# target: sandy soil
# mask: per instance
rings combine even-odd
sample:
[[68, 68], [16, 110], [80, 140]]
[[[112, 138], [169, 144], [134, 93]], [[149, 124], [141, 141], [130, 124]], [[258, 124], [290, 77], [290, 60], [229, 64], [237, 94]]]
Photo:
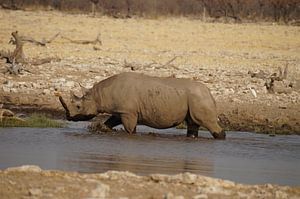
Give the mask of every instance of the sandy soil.
[[[47, 39], [60, 32], [62, 36], [78, 40], [94, 40], [99, 32], [101, 35], [102, 45], [91, 45], [74, 44], [60, 36], [45, 47], [28, 44], [23, 48], [28, 59], [56, 57], [62, 60], [37, 66], [26, 65], [26, 69], [30, 71], [18, 76], [3, 74], [4, 66], [3, 61], [0, 68], [0, 102], [7, 108], [23, 109], [27, 108], [37, 110], [55, 110], [55, 114], [62, 114], [62, 109], [58, 101], [54, 96], [54, 92], [58, 91], [68, 96], [69, 90], [79, 90], [79, 82], [89, 88], [95, 83], [117, 73], [133, 70], [137, 72], [158, 76], [168, 76], [188, 78], [203, 82], [209, 87], [217, 101], [220, 117], [224, 127], [229, 130], [244, 130], [260, 132], [293, 133], [300, 133], [300, 41], [300, 27], [274, 25], [270, 24], [236, 24], [204, 23], [200, 21], [183, 18], [162, 18], [154, 20], [146, 19], [114, 19], [106, 17], [95, 18], [85, 15], [73, 15], [56, 12], [33, 12], [0, 10], [0, 50], [12, 50], [13, 46], [8, 44], [11, 32], [18, 30], [20, 34], [33, 37], [38, 40]], [[278, 73], [278, 67], [284, 68], [288, 64], [288, 77], [285, 81], [276, 83], [279, 89], [273, 94], [268, 93], [265, 86], [266, 78], [252, 78], [248, 72], [257, 72], [262, 69], [268, 76], [274, 73]], [[256, 91], [257, 97], [251, 94], [251, 89]], [[167, 62], [176, 57], [172, 62]], [[292, 89], [287, 85], [293, 85]]]
[[144, 199], [148, 198], [155, 199], [179, 199], [190, 198], [195, 199], [218, 198], [262, 198], [269, 199], [278, 198], [282, 199], [287, 198], [291, 199], [300, 197], [300, 187], [290, 187], [267, 184], [265, 185], [244, 185], [225, 180], [215, 179], [208, 177], [187, 173], [175, 175], [167, 175], [155, 174], [148, 176], [138, 176], [129, 172], [121, 172], [111, 171], [99, 174], [81, 174], [73, 172], [49, 171], [43, 170], [36, 166], [21, 166], [23, 167], [11, 168], [0, 171], [0, 197], [3, 198], [67, 198], [77, 199], [90, 198], [108, 198], [121, 199], [129, 198]]

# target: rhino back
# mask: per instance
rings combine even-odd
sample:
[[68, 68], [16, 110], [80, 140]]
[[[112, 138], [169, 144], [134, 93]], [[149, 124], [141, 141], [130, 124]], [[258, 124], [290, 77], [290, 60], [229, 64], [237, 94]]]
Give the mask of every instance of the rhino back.
[[121, 114], [132, 113], [137, 115], [139, 124], [143, 124], [157, 128], [167, 128], [175, 125], [183, 121], [187, 113], [188, 108], [186, 91], [184, 89], [171, 86], [162, 81], [158, 78], [148, 76], [134, 73], [123, 73], [107, 79], [95, 85], [93, 89], [98, 108], [102, 112], [114, 114]]
[[115, 75], [96, 84], [94, 86], [92, 89], [94, 98], [96, 102], [98, 111], [112, 114], [117, 113], [125, 113], [129, 111], [135, 111], [135, 106], [136, 98], [134, 88], [132, 85], [136, 82], [133, 78], [123, 74]]

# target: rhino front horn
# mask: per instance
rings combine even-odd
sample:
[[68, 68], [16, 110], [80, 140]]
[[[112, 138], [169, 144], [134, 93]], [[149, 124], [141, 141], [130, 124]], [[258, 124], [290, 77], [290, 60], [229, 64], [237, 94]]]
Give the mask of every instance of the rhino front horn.
[[59, 100], [66, 112], [66, 115], [68, 119], [70, 116], [70, 112], [67, 106], [67, 105], [62, 97], [63, 96], [59, 96]]

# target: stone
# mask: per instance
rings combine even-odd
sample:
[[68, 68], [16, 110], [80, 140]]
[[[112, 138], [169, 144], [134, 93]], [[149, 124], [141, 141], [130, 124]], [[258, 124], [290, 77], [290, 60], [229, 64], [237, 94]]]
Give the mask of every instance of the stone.
[[181, 175], [181, 179], [182, 183], [189, 184], [193, 184], [195, 183], [197, 179], [197, 175], [190, 173], [185, 173]]
[[166, 193], [163, 198], [166, 199], [184, 199], [184, 196], [175, 196], [173, 193], [169, 192], [170, 193]]
[[42, 193], [41, 189], [36, 188], [33, 188], [29, 189], [29, 196], [35, 196], [35, 197], [43, 195], [42, 194]]
[[193, 198], [191, 199], [208, 199], [208, 198], [207, 194], [201, 194], [193, 196]]
[[63, 85], [70, 88], [71, 88], [75, 86], [75, 82], [73, 81], [68, 81]]
[[46, 95], [50, 95], [51, 93], [52, 92], [48, 89], [44, 89], [42, 93], [42, 94]]
[[33, 165], [23, 165], [25, 166], [16, 167], [12, 167], [5, 170], [7, 172], [15, 171], [26, 172], [41, 172], [42, 170], [39, 166]]
[[[107, 198], [109, 191], [110, 187], [108, 185], [98, 182], [95, 180], [92, 181], [98, 184], [97, 185], [96, 188], [90, 191], [90, 194], [88, 198], [90, 199]], [[88, 182], [93, 182], [90, 180], [88, 180]]]

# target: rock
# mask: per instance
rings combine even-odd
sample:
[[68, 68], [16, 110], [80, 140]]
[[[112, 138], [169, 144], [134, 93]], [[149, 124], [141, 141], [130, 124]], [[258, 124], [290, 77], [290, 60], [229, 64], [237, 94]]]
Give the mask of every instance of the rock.
[[126, 179], [132, 177], [138, 177], [136, 178], [140, 177], [130, 172], [126, 171], [122, 172], [124, 171], [109, 171], [107, 172], [106, 172], [109, 177], [109, 179], [114, 180], [116, 180], [120, 178]]
[[196, 195], [192, 198], [195, 199], [208, 199], [208, 198], [207, 194], [198, 194], [200, 195]]
[[7, 172], [15, 171], [24, 172], [41, 172], [42, 170], [39, 166], [31, 165], [23, 165], [25, 166], [16, 167], [12, 167], [5, 170]]
[[152, 174], [151, 176], [150, 174], [150, 179], [156, 182], [164, 181], [169, 182], [170, 181], [170, 177], [166, 175], [160, 174]]
[[170, 192], [164, 195], [166, 196], [162, 197], [165, 199], [184, 199], [184, 196], [174, 196], [174, 194]]
[[[91, 199], [106, 198], [154, 198], [177, 199], [191, 198], [195, 199], [218, 198], [299, 198], [300, 194], [300, 189], [295, 187], [281, 186], [268, 184], [264, 185], [248, 185], [236, 184], [230, 181], [212, 178], [194, 174], [186, 173], [175, 175], [165, 175], [157, 174], [146, 177], [138, 176], [129, 172], [110, 171], [102, 174], [83, 174], [74, 172], [52, 171], [42, 171], [38, 166], [25, 166], [7, 169], [3, 171], [0, 170], [0, 178], [1, 180], [0, 193], [8, 194], [9, 198], [27, 198], [29, 194], [29, 198], [87, 198]], [[157, 181], [151, 180], [151, 176]]]
[[89, 197], [90, 199], [107, 198], [107, 196], [109, 192], [110, 187], [107, 185], [99, 182], [95, 180], [88, 180], [88, 182], [93, 182], [97, 183], [97, 184], [96, 188], [90, 191], [90, 195]]
[[283, 94], [288, 94], [292, 93], [292, 88], [287, 85], [286, 85], [284, 81], [274, 81], [273, 86], [274, 84], [273, 91], [276, 93], [280, 94], [285, 93]]
[[4, 92], [10, 92], [10, 88], [5, 86], [2, 87], [3, 91]]
[[70, 88], [71, 88], [75, 86], [75, 82], [73, 81], [68, 81], [63, 85]]
[[36, 188], [32, 188], [30, 189], [29, 190], [29, 196], [32, 196], [37, 197], [42, 195], [42, 193], [41, 189]]
[[16, 88], [12, 88], [11, 87], [10, 92], [15, 93], [19, 92], [18, 91], [18, 89]]
[[42, 93], [42, 94], [46, 95], [50, 95], [51, 93], [50, 89], [44, 89]]
[[281, 191], [276, 191], [275, 194], [275, 198], [288, 199], [289, 197], [287, 194]]
[[194, 184], [197, 180], [197, 175], [190, 173], [185, 173], [180, 175], [181, 181], [182, 183], [189, 184]]

